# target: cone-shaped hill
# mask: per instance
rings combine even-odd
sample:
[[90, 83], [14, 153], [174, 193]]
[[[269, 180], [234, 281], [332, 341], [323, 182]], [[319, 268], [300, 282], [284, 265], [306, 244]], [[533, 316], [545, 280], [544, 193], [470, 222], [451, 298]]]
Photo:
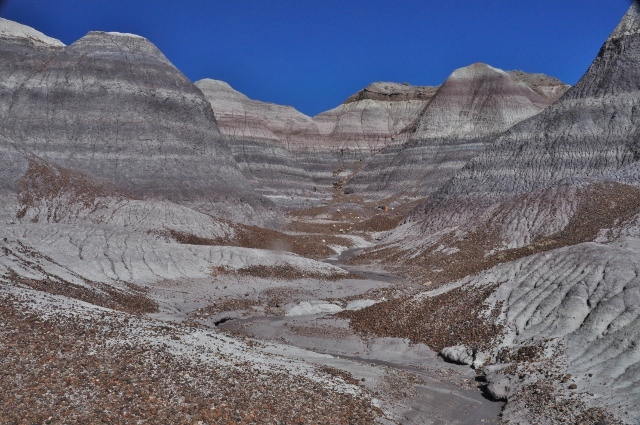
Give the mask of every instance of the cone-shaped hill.
[[273, 204], [255, 194], [248, 181], [243, 177], [226, 144], [222, 141], [212, 110], [200, 91], [149, 41], [141, 37], [128, 34], [92, 32], [76, 42], [50, 55], [42, 67], [12, 88], [11, 101], [0, 125], [0, 129], [4, 134], [42, 158], [54, 161], [61, 165], [89, 172], [141, 197], [161, 198], [195, 206], [203, 211], [237, 220], [261, 223], [274, 219]]

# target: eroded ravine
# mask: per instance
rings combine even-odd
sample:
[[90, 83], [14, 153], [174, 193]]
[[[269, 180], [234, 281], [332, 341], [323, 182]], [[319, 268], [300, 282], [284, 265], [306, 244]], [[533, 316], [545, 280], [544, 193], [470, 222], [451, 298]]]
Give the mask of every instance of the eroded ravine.
[[[475, 371], [467, 367], [446, 363], [431, 350], [422, 344], [414, 345], [398, 338], [375, 338], [363, 337], [350, 330], [347, 321], [329, 314], [313, 314], [298, 316], [253, 316], [232, 320], [227, 320], [219, 324], [218, 329], [240, 336], [289, 345], [302, 349], [297, 353], [303, 360], [343, 370], [359, 380], [370, 390], [380, 395], [384, 386], [395, 386], [395, 390], [387, 391], [383, 398], [385, 408], [393, 412], [398, 424], [459, 424], [498, 423], [503, 403], [492, 401], [484, 396]], [[401, 278], [382, 270], [371, 271], [355, 266], [345, 266], [341, 263], [363, 249], [355, 247], [342, 252], [337, 259], [326, 260], [368, 280], [395, 285], [407, 284]], [[309, 352], [331, 356], [318, 358], [310, 356]], [[365, 377], [371, 375], [372, 367], [378, 379], [371, 380]]]

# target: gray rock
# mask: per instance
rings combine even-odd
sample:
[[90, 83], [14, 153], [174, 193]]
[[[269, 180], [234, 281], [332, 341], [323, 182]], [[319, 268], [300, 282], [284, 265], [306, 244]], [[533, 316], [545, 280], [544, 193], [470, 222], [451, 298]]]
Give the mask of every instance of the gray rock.
[[489, 356], [476, 348], [469, 347], [464, 345], [457, 345], [450, 347], [445, 347], [440, 351], [440, 355], [446, 360], [455, 363], [472, 366], [475, 369], [482, 367], [486, 363], [489, 358]]
[[511, 393], [512, 389], [512, 384], [510, 376], [505, 375], [497, 373], [491, 373], [493, 374], [488, 374], [486, 378], [489, 383], [486, 388], [488, 392], [494, 400], [507, 401]]
[[467, 365], [472, 365], [474, 360], [474, 350], [471, 348], [464, 345], [456, 345], [458, 346], [446, 347], [440, 351], [440, 355], [447, 360], [456, 363]]

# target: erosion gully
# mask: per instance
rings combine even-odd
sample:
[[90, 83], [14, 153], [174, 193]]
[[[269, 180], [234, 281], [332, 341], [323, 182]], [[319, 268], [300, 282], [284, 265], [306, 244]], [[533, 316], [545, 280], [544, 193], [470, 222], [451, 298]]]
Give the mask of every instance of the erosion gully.
[[[497, 424], [504, 403], [492, 401], [482, 390], [482, 379], [470, 367], [446, 363], [427, 347], [421, 344], [411, 344], [396, 338], [373, 338], [360, 336], [350, 331], [347, 321], [327, 314], [301, 316], [259, 316], [228, 320], [217, 327], [236, 335], [271, 341], [299, 348], [297, 357], [315, 363], [340, 369], [349, 373], [378, 395], [384, 408], [393, 413], [392, 422], [383, 421], [383, 423], [420, 424]], [[349, 258], [360, 253], [363, 248], [353, 248], [343, 252], [336, 258], [326, 261], [372, 281], [397, 284], [402, 283], [402, 279], [384, 271], [373, 271], [342, 264]], [[310, 334], [309, 329], [320, 331]]]

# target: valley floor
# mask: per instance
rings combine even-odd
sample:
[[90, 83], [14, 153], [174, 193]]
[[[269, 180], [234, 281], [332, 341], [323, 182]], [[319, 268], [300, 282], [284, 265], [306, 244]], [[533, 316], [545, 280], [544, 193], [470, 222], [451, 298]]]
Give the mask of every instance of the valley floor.
[[[181, 283], [175, 287], [156, 287], [151, 291], [167, 311], [159, 314], [165, 320], [184, 320], [220, 330], [240, 338], [280, 344], [279, 353], [324, 368], [329, 367], [376, 398], [383, 412], [375, 422], [406, 424], [458, 424], [499, 423], [503, 402], [494, 401], [486, 392], [486, 380], [469, 367], [446, 362], [425, 344], [413, 344], [402, 338], [381, 338], [356, 332], [349, 324], [349, 320], [335, 315], [339, 311], [354, 311], [381, 301], [413, 295], [425, 288], [419, 284], [413, 284], [380, 268], [344, 265], [344, 261], [375, 245], [377, 235], [395, 226], [411, 207], [412, 203], [401, 204], [390, 201], [391, 206], [337, 194], [332, 205], [294, 212], [284, 233], [314, 241], [319, 246], [329, 246], [336, 254], [327, 258], [314, 257], [347, 270], [350, 274], [349, 279], [292, 279], [287, 273], [219, 276], [220, 282], [213, 287], [204, 282]], [[162, 298], [172, 291], [171, 302], [162, 302]]]
[[[493, 334], [478, 317], [490, 291], [462, 292], [434, 299], [429, 312], [405, 309], [436, 285], [404, 279], [386, 270], [385, 264], [353, 265], [351, 259], [376, 244], [385, 231], [397, 225], [413, 204], [376, 204], [339, 195], [331, 205], [290, 213], [288, 226], [279, 232], [242, 226], [240, 246], [250, 240], [249, 248], [216, 245], [219, 241], [182, 235], [174, 241], [157, 238], [161, 250], [154, 249], [155, 263], [143, 252], [144, 266], [171, 277], [172, 267], [160, 254], [168, 249], [173, 257], [197, 254], [209, 260], [208, 272], [203, 274], [191, 265], [191, 277], [147, 279], [118, 291], [134, 290], [132, 301], [105, 304], [101, 298], [85, 296], [107, 286], [88, 287], [65, 293], [64, 285], [55, 286], [50, 271], [62, 267], [51, 258], [5, 239], [5, 267], [20, 265], [25, 273], [43, 273], [44, 279], [9, 277], [0, 286], [0, 360], [3, 377], [0, 381], [0, 424], [70, 423], [311, 424], [466, 424], [531, 423], [531, 415], [546, 415], [543, 423], [619, 423], [611, 414], [555, 391], [570, 382], [565, 368], [535, 358], [538, 348], [530, 346], [504, 351], [513, 362], [506, 376], [514, 373], [529, 377], [518, 396], [511, 395], [506, 406], [495, 383], [501, 381], [503, 371], [446, 362], [437, 352], [454, 340], [488, 341], [503, 334], [500, 327]], [[519, 417], [519, 404], [527, 407], [525, 416]], [[394, 270], [402, 270], [401, 265], [388, 264]], [[85, 263], [72, 264], [79, 271]]]
[[78, 300], [73, 293], [47, 293], [47, 287], [22, 278], [0, 285], [1, 321], [0, 361], [3, 375], [0, 391], [0, 424], [80, 423], [357, 424], [498, 423], [502, 405], [482, 394], [483, 383], [469, 367], [446, 363], [425, 345], [397, 338], [377, 338], [359, 334], [349, 327], [348, 320], [334, 316], [336, 312], [356, 310], [384, 300], [416, 293], [420, 288], [380, 269], [341, 265], [343, 260], [375, 244], [374, 232], [396, 223], [400, 215], [387, 207], [345, 203], [309, 213], [298, 212], [284, 234], [326, 247], [335, 255], [323, 260], [346, 269], [345, 276], [306, 275], [290, 267], [247, 267], [236, 270], [218, 268], [205, 278], [166, 279], [139, 286], [146, 304], [159, 306], [154, 313], [142, 313], [148, 309], [107, 308]]

